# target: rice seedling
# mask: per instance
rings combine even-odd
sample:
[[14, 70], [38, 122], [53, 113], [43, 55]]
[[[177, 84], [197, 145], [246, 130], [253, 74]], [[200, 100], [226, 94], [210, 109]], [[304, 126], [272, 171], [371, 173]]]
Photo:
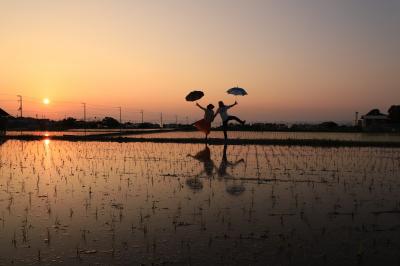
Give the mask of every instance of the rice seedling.
[[[205, 163], [186, 156], [204, 150], [204, 144], [74, 142], [52, 141], [47, 145], [37, 141], [23, 142], [23, 152], [14, 152], [20, 142], [11, 140], [0, 146], [0, 206], [3, 210], [1, 217], [0, 242], [3, 248], [0, 258], [23, 258], [27, 263], [47, 262], [50, 254], [71, 265], [82, 260], [90, 264], [156, 263], [167, 260], [176, 263], [211, 264], [220, 263], [257, 264], [268, 258], [272, 264], [307, 263], [304, 254], [312, 254], [310, 264], [368, 261], [389, 264], [396, 260], [397, 248], [400, 179], [400, 150], [396, 148], [353, 147], [330, 148], [299, 146], [228, 146], [225, 157], [230, 162], [243, 161], [235, 166], [226, 168], [226, 175], [218, 175], [218, 167], [224, 159], [224, 146], [210, 145], [210, 159], [215, 167], [207, 173], [203, 172]], [[256, 133], [248, 133], [245, 138], [257, 137]], [[24, 254], [18, 253], [23, 248]]]

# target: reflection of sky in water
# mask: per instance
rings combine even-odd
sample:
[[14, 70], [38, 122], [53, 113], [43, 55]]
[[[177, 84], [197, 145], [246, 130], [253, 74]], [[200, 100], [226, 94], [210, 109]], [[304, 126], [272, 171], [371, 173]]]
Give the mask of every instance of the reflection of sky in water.
[[[398, 218], [397, 214], [380, 214], [379, 211], [390, 211], [397, 208], [400, 185], [400, 149], [378, 148], [325, 148], [270, 146], [210, 146], [186, 144], [69, 142], [45, 140], [36, 142], [8, 141], [0, 146], [0, 245], [0, 264], [10, 264], [11, 259], [20, 264], [37, 262], [39, 249], [42, 261], [49, 263], [53, 261], [74, 264], [80, 260], [84, 263], [160, 263], [164, 261], [180, 264], [216, 264], [223, 260], [228, 264], [263, 264], [266, 258], [273, 264], [289, 261], [288, 253], [301, 264], [311, 260], [317, 264], [322, 258], [319, 254], [325, 254], [339, 264], [356, 261], [355, 250], [359, 249], [360, 241], [371, 248], [364, 250], [364, 256], [372, 256], [372, 262], [388, 263], [397, 258]], [[313, 257], [304, 258], [304, 254], [317, 254]]]
[[[400, 142], [400, 134], [374, 133], [347, 133], [315, 132], [261, 132], [229, 131], [228, 135], [230, 139], [318, 139], [337, 140], [360, 141], [391, 141]], [[204, 138], [204, 134], [200, 132], [195, 131], [193, 132], [172, 132], [148, 134], [132, 135], [127, 135], [127, 137], [148, 138]], [[212, 131], [209, 136], [209, 138], [223, 138], [223, 132], [219, 131]]]
[[[263, 132], [241, 131], [229, 131], [228, 135], [230, 139], [318, 139], [337, 140], [360, 141], [381, 141], [400, 142], [400, 135], [393, 133], [360, 133], [320, 132]], [[113, 133], [119, 132], [119, 130], [90, 130], [85, 133], [84, 131], [80, 130], [74, 131], [48, 131], [8, 131], [6, 135], [33, 135], [46, 137], [68, 135], [77, 135], [75, 136], [102, 134]], [[124, 135], [124, 137], [141, 138], [204, 138], [204, 134], [197, 131], [191, 132], [168, 132], [162, 133], [140, 134]], [[219, 131], [212, 131], [209, 137], [212, 138], [223, 138], [223, 132]], [[139, 131], [147, 131], [144, 129], [139, 129]], [[128, 131], [136, 131], [131, 129]]]

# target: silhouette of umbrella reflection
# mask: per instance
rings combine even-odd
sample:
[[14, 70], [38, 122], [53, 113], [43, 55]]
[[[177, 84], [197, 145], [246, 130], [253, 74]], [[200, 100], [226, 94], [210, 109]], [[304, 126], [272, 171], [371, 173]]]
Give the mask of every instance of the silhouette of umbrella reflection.
[[245, 190], [245, 188], [243, 184], [241, 183], [239, 184], [235, 184], [231, 185], [226, 188], [226, 192], [231, 195], [236, 196], [241, 195]]
[[203, 189], [203, 184], [201, 180], [198, 179], [200, 178], [195, 177], [197, 178], [191, 178], [186, 180], [186, 185], [191, 189], [195, 191], [197, 191]]

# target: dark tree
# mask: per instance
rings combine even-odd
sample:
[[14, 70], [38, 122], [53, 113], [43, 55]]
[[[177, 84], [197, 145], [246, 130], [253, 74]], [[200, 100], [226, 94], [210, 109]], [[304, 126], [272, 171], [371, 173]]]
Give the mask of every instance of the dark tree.
[[392, 122], [396, 123], [400, 123], [400, 105], [392, 105], [389, 109], [388, 111], [389, 117], [391, 121]]
[[6, 130], [7, 119], [5, 117], [1, 117], [0, 115], [0, 135], [4, 135]]
[[120, 126], [120, 123], [115, 119], [111, 117], [106, 117], [102, 120], [102, 124], [107, 127], [110, 128], [116, 128]]
[[77, 126], [77, 120], [75, 118], [69, 117], [67, 118], [62, 120], [61, 123], [63, 127], [68, 128], [76, 128]]
[[320, 124], [319, 123], [319, 127], [323, 129], [334, 129], [338, 127], [338, 124], [332, 121], [326, 121], [328, 122], [324, 122]]

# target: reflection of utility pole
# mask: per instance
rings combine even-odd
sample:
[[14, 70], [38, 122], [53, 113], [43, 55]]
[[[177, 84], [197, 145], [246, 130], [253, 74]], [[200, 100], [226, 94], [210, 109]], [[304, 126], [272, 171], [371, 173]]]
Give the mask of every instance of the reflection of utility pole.
[[21, 119], [23, 115], [23, 111], [22, 96], [21, 95], [17, 95], [18, 99], [19, 97], [18, 103], [19, 101], [19, 106], [18, 110], [20, 113], [20, 114]]
[[160, 118], [160, 127], [163, 128], [163, 114], [161, 111]]
[[141, 115], [141, 122], [143, 125], [144, 121], [144, 111], [142, 110], [140, 111]]
[[83, 107], [84, 115], [83, 121], [84, 119], [84, 124], [85, 136], [86, 134], [86, 103], [82, 103]]

